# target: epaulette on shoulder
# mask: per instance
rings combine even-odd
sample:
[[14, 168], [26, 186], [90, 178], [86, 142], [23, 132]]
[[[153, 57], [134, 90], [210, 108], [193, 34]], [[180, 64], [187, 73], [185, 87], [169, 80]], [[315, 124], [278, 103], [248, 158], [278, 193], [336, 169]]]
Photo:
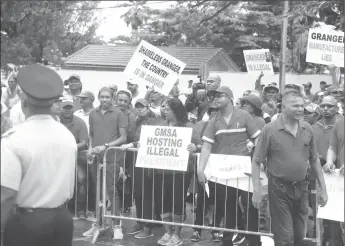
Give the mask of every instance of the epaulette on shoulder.
[[9, 129], [8, 131], [2, 134], [1, 138], [7, 138], [16, 132], [15, 126], [14, 128]]

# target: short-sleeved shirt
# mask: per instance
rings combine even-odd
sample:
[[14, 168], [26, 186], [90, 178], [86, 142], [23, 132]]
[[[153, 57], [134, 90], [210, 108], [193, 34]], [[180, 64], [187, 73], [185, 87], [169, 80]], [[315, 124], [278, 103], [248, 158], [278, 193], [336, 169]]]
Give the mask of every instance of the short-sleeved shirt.
[[262, 130], [266, 123], [264, 119], [262, 117], [254, 116], [253, 119], [256, 125], [260, 131]]
[[[107, 143], [113, 142], [120, 137], [119, 129], [124, 127], [127, 131], [128, 121], [122, 112], [122, 111], [117, 108], [111, 107], [103, 114], [101, 110], [100, 106], [91, 111], [89, 117], [90, 133], [90, 137], [92, 137], [92, 147], [102, 146]], [[109, 157], [114, 155], [110, 154], [109, 153]], [[113, 159], [108, 160], [113, 162]], [[103, 155], [100, 156], [103, 158]]]
[[75, 139], [77, 144], [78, 144], [82, 141], [88, 141], [88, 135], [86, 123], [80, 118], [79, 117], [74, 115], [71, 123], [65, 124], [65, 123], [61, 121], [61, 122], [73, 135]]
[[247, 148], [247, 139], [254, 139], [258, 137], [260, 133], [260, 131], [256, 125], [251, 115], [245, 111], [238, 109], [234, 109], [228, 125], [222, 116], [221, 116], [219, 112], [210, 120], [205, 129], [203, 135], [202, 140], [209, 143], [213, 144], [211, 152], [215, 154], [238, 155], [245, 156], [249, 156], [250, 154]]
[[296, 136], [295, 138], [290, 131], [284, 126], [283, 117], [279, 117], [277, 120], [268, 124], [263, 128], [261, 136], [259, 138], [254, 154], [253, 159], [260, 163], [265, 163], [267, 157], [267, 171], [272, 176], [287, 181], [296, 182], [304, 180], [306, 177], [309, 164], [315, 161], [318, 157], [314, 135], [310, 125], [304, 121], [300, 121]]
[[125, 117], [126, 118], [127, 118], [128, 125], [127, 130], [127, 138], [128, 142], [131, 142], [131, 138], [132, 140], [135, 134], [136, 126], [136, 117], [133, 112], [129, 109], [127, 109], [122, 111]]
[[318, 153], [320, 157], [321, 158], [325, 160], [326, 160], [327, 152], [329, 147], [331, 136], [332, 130], [334, 126], [334, 125], [325, 126], [323, 120], [321, 120], [312, 125], [312, 127], [313, 131], [317, 148]]
[[18, 192], [16, 202], [19, 207], [38, 208], [55, 208], [65, 203], [73, 197], [75, 181], [75, 166], [77, 154], [77, 147], [76, 142], [72, 134], [61, 124], [57, 122], [49, 115], [36, 115], [30, 117], [22, 124], [5, 133], [1, 141], [1, 186], [9, 188]]
[[331, 136], [330, 145], [331, 146], [336, 150], [337, 156], [336, 164], [337, 168], [340, 168], [342, 164], [343, 166], [344, 164], [344, 118], [337, 121], [336, 122], [333, 128]]
[[89, 134], [89, 116], [90, 112], [86, 113], [85, 113], [83, 109], [81, 109], [76, 111], [75, 111], [74, 115], [77, 116], [83, 120], [86, 124], [88, 132]]

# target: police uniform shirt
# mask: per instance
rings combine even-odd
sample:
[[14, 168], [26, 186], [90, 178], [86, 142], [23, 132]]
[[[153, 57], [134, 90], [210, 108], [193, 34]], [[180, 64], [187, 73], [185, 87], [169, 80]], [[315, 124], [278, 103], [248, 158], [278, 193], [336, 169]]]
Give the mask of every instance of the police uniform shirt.
[[17, 126], [2, 136], [1, 143], [1, 186], [9, 188], [18, 191], [16, 202], [19, 207], [36, 208], [54, 208], [63, 204], [73, 196], [75, 179], [75, 165], [77, 153], [77, 146], [73, 136], [66, 127], [56, 121], [49, 115], [35, 115], [30, 117], [22, 124]]

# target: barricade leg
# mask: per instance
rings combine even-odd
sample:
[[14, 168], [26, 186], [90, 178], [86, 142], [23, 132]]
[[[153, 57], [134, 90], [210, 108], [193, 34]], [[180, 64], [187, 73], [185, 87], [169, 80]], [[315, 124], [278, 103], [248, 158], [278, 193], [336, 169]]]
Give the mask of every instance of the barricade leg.
[[[103, 214], [103, 208], [104, 210], [106, 205], [105, 202], [106, 198], [105, 197], [104, 187], [105, 183], [104, 174], [104, 167], [97, 158], [96, 164], [97, 166], [97, 171], [96, 192], [95, 202], [96, 206], [95, 208], [96, 212], [96, 228], [93, 234], [92, 244], [95, 244], [100, 234], [104, 233], [108, 228], [105, 226]], [[103, 178], [102, 187], [103, 185], [102, 193], [103, 199], [101, 199], [101, 173], [103, 173]]]

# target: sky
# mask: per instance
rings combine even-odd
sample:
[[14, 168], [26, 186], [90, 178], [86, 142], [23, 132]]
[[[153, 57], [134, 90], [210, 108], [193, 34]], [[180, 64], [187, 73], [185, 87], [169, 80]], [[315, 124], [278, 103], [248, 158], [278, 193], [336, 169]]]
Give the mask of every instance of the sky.
[[[121, 35], [130, 36], [131, 30], [130, 26], [127, 27], [127, 25], [120, 16], [127, 12], [128, 7], [122, 7], [120, 8], [103, 9], [99, 11], [99, 16], [103, 19], [100, 26], [97, 30], [96, 35], [103, 36], [103, 40], [108, 41], [113, 37]], [[163, 9], [168, 7], [176, 1], [164, 1], [166, 2], [158, 1], [151, 1], [146, 4], [152, 8]], [[129, 1], [102, 1], [98, 6], [102, 8], [116, 6], [123, 3], [129, 3]]]

